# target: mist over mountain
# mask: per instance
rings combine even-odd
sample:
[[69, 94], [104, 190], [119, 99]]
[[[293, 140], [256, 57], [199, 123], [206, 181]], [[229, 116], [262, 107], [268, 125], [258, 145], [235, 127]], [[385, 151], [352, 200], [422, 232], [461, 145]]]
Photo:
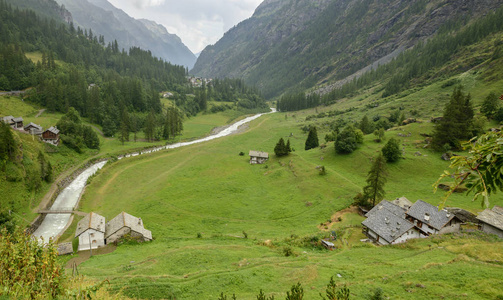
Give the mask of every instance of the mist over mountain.
[[266, 0], [256, 10], [252, 17], [242, 22], [227, 32], [216, 44], [206, 47], [199, 57], [191, 73], [205, 77], [222, 77], [226, 76], [242, 78], [249, 84], [257, 86], [267, 98], [277, 96], [286, 91], [299, 91], [315, 88], [325, 88], [327, 93], [338, 81], [352, 78], [378, 64], [385, 64], [405, 50], [430, 39], [439, 32], [459, 30], [463, 26], [500, 7], [503, 1], [473, 0], [445, 0], [427, 1], [393, 0], [387, 1], [365, 0]]
[[193, 66], [196, 60], [196, 56], [183, 43], [177, 35], [169, 33], [163, 26], [152, 21], [142, 19], [138, 20], [131, 17], [123, 11], [115, 7], [106, 0], [57, 0], [58, 4], [62, 4], [73, 14], [73, 21], [76, 26], [92, 30], [95, 35], [103, 35], [108, 43], [117, 39], [119, 47], [127, 50], [131, 47], [139, 47], [145, 50], [150, 50], [153, 55], [177, 65], [183, 65], [189, 68]]

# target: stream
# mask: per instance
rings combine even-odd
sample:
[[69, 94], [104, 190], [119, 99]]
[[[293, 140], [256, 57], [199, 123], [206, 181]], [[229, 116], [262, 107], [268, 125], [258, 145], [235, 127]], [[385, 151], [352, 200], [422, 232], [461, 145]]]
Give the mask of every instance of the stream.
[[[107, 161], [101, 161], [91, 166], [85, 170], [66, 187], [57, 197], [50, 209], [51, 210], [73, 210], [77, 204], [86, 184], [88, 178], [94, 174], [105, 165]], [[244, 119], [234, 123], [216, 134], [199, 139], [187, 142], [183, 142], [172, 144], [143, 151], [129, 154], [119, 157], [119, 159], [141, 155], [168, 149], [172, 149], [208, 141], [229, 135], [237, 131], [239, 127], [256, 119], [267, 113], [261, 113]], [[62, 214], [47, 214], [42, 223], [32, 235], [38, 238], [43, 242], [58, 236], [63, 231], [70, 221], [71, 214], [64, 213]], [[276, 109], [272, 108], [270, 113], [276, 112]]]

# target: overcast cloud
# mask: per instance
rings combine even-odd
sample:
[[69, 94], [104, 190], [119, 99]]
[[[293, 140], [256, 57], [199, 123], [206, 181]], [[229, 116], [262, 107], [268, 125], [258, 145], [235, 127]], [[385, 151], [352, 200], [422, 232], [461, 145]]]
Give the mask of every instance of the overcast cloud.
[[177, 34], [192, 52], [196, 53], [203, 50], [206, 45], [213, 44], [221, 38], [225, 32], [242, 21], [250, 17], [258, 6], [263, 0], [149, 0], [109, 0], [113, 5], [123, 10], [131, 16], [135, 18], [143, 18], [152, 20], [165, 26], [170, 33]]

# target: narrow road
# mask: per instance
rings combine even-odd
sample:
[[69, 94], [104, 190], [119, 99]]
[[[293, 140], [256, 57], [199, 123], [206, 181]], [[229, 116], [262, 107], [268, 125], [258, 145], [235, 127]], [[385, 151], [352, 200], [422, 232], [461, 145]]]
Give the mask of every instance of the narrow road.
[[36, 118], [40, 117], [41, 114], [47, 110], [45, 109], [41, 109], [35, 117]]

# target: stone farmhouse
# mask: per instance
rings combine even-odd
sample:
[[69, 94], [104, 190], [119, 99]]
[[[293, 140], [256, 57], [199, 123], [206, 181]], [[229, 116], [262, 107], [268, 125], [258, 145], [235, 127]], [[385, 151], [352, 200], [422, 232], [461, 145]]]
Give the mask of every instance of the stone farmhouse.
[[[438, 208], [421, 200], [409, 206], [410, 200], [400, 198], [400, 201], [393, 203], [386, 200], [382, 201], [366, 214], [367, 219], [362, 222], [363, 228], [363, 233], [372, 240], [382, 245], [402, 243], [409, 239], [418, 238], [424, 238], [434, 234], [440, 234], [459, 231], [461, 222], [455, 215], [445, 210], [438, 210]], [[402, 204], [401, 206], [394, 203]]]
[[115, 242], [125, 235], [130, 234], [132, 238], [142, 241], [148, 241], [152, 240], [152, 232], [144, 228], [143, 222], [141, 218], [138, 218], [124, 212], [122, 212], [106, 224], [106, 232], [105, 237], [107, 244]]
[[41, 127], [40, 125], [30, 122], [28, 125], [24, 126], [24, 131], [25, 131], [33, 135], [41, 136], [43, 131], [42, 125]]
[[481, 212], [477, 217], [479, 224], [479, 229], [487, 233], [491, 234], [495, 234], [502, 238], [503, 238], [503, 207], [498, 206], [494, 206], [492, 210], [488, 209]]
[[249, 152], [250, 160], [250, 164], [262, 164], [268, 160], [269, 159], [269, 155], [267, 152], [263, 152], [250, 150]]
[[79, 244], [78, 251], [83, 251], [98, 248], [115, 242], [128, 233], [134, 238], [140, 241], [148, 241], [152, 240], [152, 232], [144, 228], [141, 218], [137, 218], [124, 212], [122, 212], [108, 223], [105, 223], [105, 217], [92, 212], [78, 222], [75, 237], [79, 237]]
[[105, 245], [105, 217], [95, 213], [91, 212], [78, 222], [76, 232], [74, 236], [79, 238], [79, 242], [78, 251], [82, 251], [91, 249], [95, 249], [101, 247]]

